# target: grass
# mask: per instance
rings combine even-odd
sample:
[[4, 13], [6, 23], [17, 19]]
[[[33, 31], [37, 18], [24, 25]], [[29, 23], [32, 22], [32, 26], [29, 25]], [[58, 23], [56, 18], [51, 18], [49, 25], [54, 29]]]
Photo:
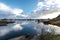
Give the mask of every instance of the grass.
[[60, 18], [55, 18], [53, 19], [48, 21], [49, 24], [60, 26]]
[[54, 35], [48, 34], [50, 35], [46, 34], [48, 35], [40, 35], [39, 40], [60, 40], [60, 35]]

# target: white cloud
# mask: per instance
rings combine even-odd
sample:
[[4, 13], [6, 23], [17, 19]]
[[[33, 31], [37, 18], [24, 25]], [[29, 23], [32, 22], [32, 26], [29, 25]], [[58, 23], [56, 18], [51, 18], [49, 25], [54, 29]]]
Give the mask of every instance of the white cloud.
[[0, 2], [0, 14], [5, 15], [10, 15], [8, 16], [1, 16], [1, 18], [27, 18], [28, 16], [28, 15], [23, 13], [25, 12], [21, 9], [19, 8], [12, 8], [9, 6], [5, 4]]
[[53, 1], [51, 0], [47, 0], [43, 2], [38, 2], [37, 6], [39, 10], [39, 7], [41, 11], [41, 8], [46, 8], [43, 10], [51, 10], [51, 6], [52, 8], [56, 6], [56, 3]]
[[12, 9], [10, 7], [2, 3], [0, 3], [0, 11], [10, 11]]
[[40, 2], [36, 5], [40, 7], [41, 7], [45, 6], [43, 2]]
[[47, 16], [47, 14], [40, 17], [42, 19], [46, 19], [51, 18], [49, 19], [56, 18], [60, 13], [60, 12], [55, 12], [51, 14], [48, 14]]
[[52, 5], [56, 4], [58, 8], [59, 7], [60, 9], [60, 0], [46, 0], [46, 4], [51, 5], [52, 3]]
[[20, 15], [26, 18], [28, 18], [30, 16], [26, 14], [22, 14]]
[[21, 9], [16, 9], [18, 8], [14, 9], [11, 11], [13, 14], [20, 15], [20, 13], [23, 13], [23, 10]]
[[0, 11], [4, 12], [8, 12], [12, 14], [15, 14], [17, 16], [21, 14], [22, 12], [23, 14], [23, 10], [18, 8], [12, 8], [7, 5], [3, 3], [0, 3]]
[[[33, 10], [33, 14], [35, 14], [35, 16], [37, 16], [36, 18], [42, 18], [43, 19], [51, 18], [51, 19], [57, 17], [60, 14], [60, 0], [45, 0], [46, 1], [38, 2], [37, 7], [35, 10]], [[37, 15], [38, 15], [38, 16]]]
[[54, 5], [55, 4], [55, 0], [45, 0], [45, 3], [48, 5]]

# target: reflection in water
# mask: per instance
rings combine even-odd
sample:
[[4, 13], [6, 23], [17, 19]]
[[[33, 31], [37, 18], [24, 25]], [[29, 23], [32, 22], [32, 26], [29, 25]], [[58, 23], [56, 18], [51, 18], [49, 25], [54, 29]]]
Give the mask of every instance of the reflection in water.
[[6, 26], [0, 26], [0, 40], [7, 40], [11, 38], [22, 36], [24, 35], [25, 36], [29, 34], [30, 37], [32, 37], [38, 34], [40, 34], [42, 29], [44, 29], [45, 32], [48, 32], [53, 33], [52, 29], [53, 30], [55, 31], [55, 34], [60, 34], [60, 27], [59, 27], [52, 25], [45, 25], [42, 23], [37, 24], [36, 22], [32, 21], [16, 21], [16, 23], [10, 24], [9, 24]]
[[53, 33], [54, 30], [55, 34], [60, 34], [60, 27], [53, 25], [49, 25], [51, 24], [47, 25], [43, 24], [44, 23], [40, 23], [36, 25], [35, 29], [36, 29], [38, 33], [41, 33], [41, 30], [44, 29], [44, 32], [48, 32]]
[[17, 31], [18, 30], [22, 30], [24, 28], [19, 24], [17, 24], [13, 26], [12, 29]]
[[[23, 35], [25, 35], [25, 36], [29, 33], [31, 37], [35, 35], [36, 35], [36, 29], [35, 31], [33, 27], [35, 24], [35, 22], [28, 22], [30, 21], [26, 22], [21, 21], [23, 22], [18, 21], [20, 22], [16, 21], [18, 22], [11, 24], [6, 25], [8, 26], [1, 26], [0, 29], [0, 40], [5, 40], [15, 37]], [[25, 23], [26, 23], [26, 24], [25, 25]]]

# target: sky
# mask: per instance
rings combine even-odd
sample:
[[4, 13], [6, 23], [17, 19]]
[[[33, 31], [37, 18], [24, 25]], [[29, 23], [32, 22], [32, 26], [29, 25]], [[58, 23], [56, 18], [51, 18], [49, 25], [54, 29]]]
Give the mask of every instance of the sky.
[[9, 6], [13, 8], [20, 8], [24, 10], [24, 12], [29, 12], [34, 9], [37, 3], [37, 0], [0, 0], [0, 2], [4, 3]]
[[0, 0], [0, 19], [6, 18], [10, 18], [8, 19], [13, 18], [29, 18], [42, 19], [46, 19], [50, 18], [51, 19], [57, 17], [60, 13], [60, 1], [58, 0]]

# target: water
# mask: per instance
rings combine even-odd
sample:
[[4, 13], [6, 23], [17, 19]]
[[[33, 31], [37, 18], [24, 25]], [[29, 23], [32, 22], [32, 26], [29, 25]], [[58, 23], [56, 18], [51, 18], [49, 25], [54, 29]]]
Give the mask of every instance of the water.
[[48, 24], [50, 25], [46, 25], [42, 23], [40, 23], [38, 24], [37, 22], [33, 21], [17, 21], [14, 23], [9, 24], [6, 26], [0, 26], [0, 40], [6, 40], [16, 37], [23, 36], [27, 36], [28, 35], [32, 38], [38, 34], [41, 34], [42, 29], [44, 29], [44, 35], [46, 31], [47, 32], [53, 33], [53, 32], [57, 34], [60, 34], [60, 27], [52, 25]]
[[33, 21], [17, 21], [14, 23], [9, 24], [6, 26], [0, 26], [0, 40], [7, 40], [11, 38], [20, 36], [24, 35], [24, 36], [28, 35], [28, 34], [32, 37], [37, 34], [36, 30], [34, 29], [34, 25], [37, 25], [37, 23]]

